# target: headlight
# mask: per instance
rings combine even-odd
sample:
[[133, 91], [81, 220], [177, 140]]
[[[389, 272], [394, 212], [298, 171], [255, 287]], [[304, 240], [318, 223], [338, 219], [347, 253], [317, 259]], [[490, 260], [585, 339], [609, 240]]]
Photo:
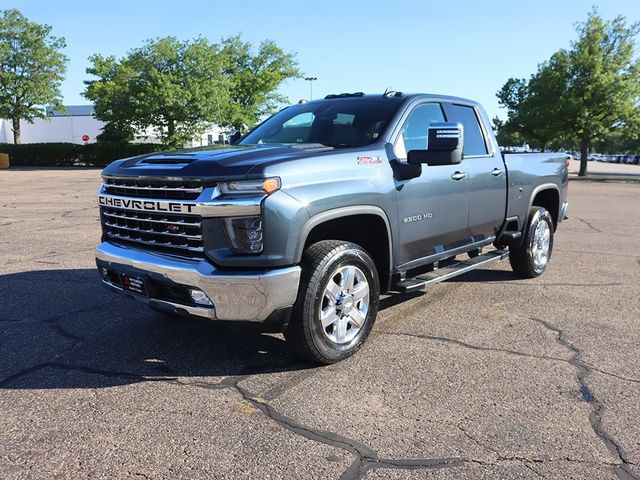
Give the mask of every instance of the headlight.
[[220, 182], [218, 185], [220, 192], [224, 194], [263, 194], [270, 195], [281, 188], [280, 178], [276, 177], [270, 177], [272, 178], [236, 181]]
[[238, 253], [245, 254], [257, 254], [262, 252], [263, 248], [263, 239], [262, 218], [259, 216], [253, 216], [249, 217], [233, 217], [224, 219], [225, 229], [228, 238], [232, 248]]

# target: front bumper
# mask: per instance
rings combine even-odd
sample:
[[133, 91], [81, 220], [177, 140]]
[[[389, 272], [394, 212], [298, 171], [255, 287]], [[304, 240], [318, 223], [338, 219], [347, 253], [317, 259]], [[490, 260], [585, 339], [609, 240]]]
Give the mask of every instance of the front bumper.
[[[153, 307], [182, 314], [217, 320], [232, 321], [264, 322], [275, 311], [293, 305], [297, 296], [301, 270], [298, 266], [267, 270], [235, 272], [221, 272], [205, 260], [190, 260], [144, 251], [104, 242], [96, 248], [96, 262], [99, 269], [104, 269], [121, 274], [133, 275], [168, 288], [195, 288], [204, 292], [213, 303], [213, 307], [208, 307], [173, 301], [166, 298], [154, 298], [153, 292], [149, 292], [149, 297], [131, 294], [136, 298], [144, 301]], [[111, 289], [122, 291], [121, 288], [103, 277], [103, 283]]]

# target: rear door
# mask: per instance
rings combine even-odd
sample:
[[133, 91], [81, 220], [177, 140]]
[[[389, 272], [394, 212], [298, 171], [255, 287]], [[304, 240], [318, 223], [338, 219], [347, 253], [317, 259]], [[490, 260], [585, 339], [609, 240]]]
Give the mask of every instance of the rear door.
[[480, 112], [472, 105], [456, 104], [444, 104], [448, 121], [456, 121], [463, 124], [464, 132], [464, 140], [463, 161], [466, 165], [468, 176], [467, 183], [469, 203], [468, 216], [469, 233], [473, 242], [495, 237], [505, 218], [507, 187], [506, 170], [501, 154], [492, 144], [488, 133], [482, 127]]
[[[396, 188], [398, 192], [397, 198], [400, 245], [399, 250], [399, 263], [403, 264], [468, 243], [468, 206], [466, 161], [456, 165], [431, 166], [423, 165], [421, 177], [398, 182]], [[446, 121], [441, 103], [427, 102], [416, 105], [406, 118], [394, 143], [394, 152], [399, 162], [406, 161], [407, 152], [414, 149], [425, 150], [427, 143], [427, 131], [430, 123]]]

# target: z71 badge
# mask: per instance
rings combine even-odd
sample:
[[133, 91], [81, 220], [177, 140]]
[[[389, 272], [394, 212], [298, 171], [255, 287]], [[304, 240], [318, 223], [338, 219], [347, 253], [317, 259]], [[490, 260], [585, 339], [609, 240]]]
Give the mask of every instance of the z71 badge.
[[358, 164], [362, 165], [379, 164], [382, 162], [381, 157], [379, 156], [359, 156], [361, 157], [357, 157], [358, 161]]

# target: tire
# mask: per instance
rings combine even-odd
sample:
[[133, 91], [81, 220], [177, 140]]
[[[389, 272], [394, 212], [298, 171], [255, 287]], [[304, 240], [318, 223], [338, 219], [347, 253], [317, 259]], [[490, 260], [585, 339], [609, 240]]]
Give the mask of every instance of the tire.
[[326, 240], [311, 245], [304, 253], [301, 264], [302, 272], [300, 287], [289, 326], [284, 335], [290, 348], [301, 357], [319, 364], [332, 364], [351, 356], [361, 347], [371, 331], [377, 315], [379, 304], [379, 281], [375, 264], [367, 252], [360, 246], [349, 242], [333, 240]]
[[540, 276], [547, 268], [550, 260], [553, 248], [553, 235], [554, 229], [552, 217], [547, 210], [541, 207], [532, 207], [529, 217], [524, 239], [521, 245], [509, 248], [510, 254], [509, 258], [513, 271], [524, 278], [534, 278]]

